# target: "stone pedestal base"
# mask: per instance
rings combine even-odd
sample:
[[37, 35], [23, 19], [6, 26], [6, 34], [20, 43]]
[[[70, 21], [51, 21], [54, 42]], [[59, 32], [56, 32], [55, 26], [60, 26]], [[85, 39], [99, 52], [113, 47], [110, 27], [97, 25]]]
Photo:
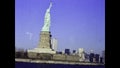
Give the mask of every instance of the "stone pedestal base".
[[53, 57], [50, 55], [56, 54], [56, 51], [51, 50], [53, 49], [41, 48], [36, 48], [32, 50], [27, 50], [28, 56], [29, 58], [33, 58], [37, 59], [35, 58], [39, 59], [37, 58], [42, 59], [49, 59], [49, 60]]
[[36, 48], [32, 50], [28, 50], [28, 54], [29, 52], [36, 53], [47, 53], [52, 54], [56, 54], [56, 52], [54, 51], [51, 50], [53, 49], [41, 48]]

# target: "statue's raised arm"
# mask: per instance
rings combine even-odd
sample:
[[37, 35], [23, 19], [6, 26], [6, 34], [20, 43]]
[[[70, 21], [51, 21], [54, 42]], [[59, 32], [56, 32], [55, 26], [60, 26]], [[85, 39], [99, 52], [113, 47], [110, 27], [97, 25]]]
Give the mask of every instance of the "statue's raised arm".
[[46, 10], [50, 12], [50, 10], [52, 6], [52, 2], [50, 2], [49, 8]]
[[50, 2], [50, 4], [49, 8], [53, 7], [52, 6], [52, 2]]
[[50, 10], [52, 6], [52, 2], [50, 2], [50, 4], [46, 11], [44, 21], [44, 26], [42, 27], [42, 31], [49, 31], [50, 29], [50, 21], [51, 23], [50, 16]]

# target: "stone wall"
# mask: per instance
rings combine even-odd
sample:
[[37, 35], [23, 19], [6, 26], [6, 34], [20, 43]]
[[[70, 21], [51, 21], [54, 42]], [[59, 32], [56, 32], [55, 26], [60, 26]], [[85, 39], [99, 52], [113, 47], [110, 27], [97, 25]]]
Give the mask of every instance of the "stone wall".
[[29, 58], [37, 59], [44, 60], [51, 60], [53, 55], [51, 54], [43, 53], [39, 53], [29, 52], [28, 55]]
[[32, 52], [28, 52], [28, 57], [31, 58], [37, 58], [37, 57], [36, 53]]
[[42, 53], [44, 54], [40, 53], [35, 53], [29, 52], [28, 55], [29, 58], [37, 59], [44, 60], [52, 60], [65, 61], [79, 61], [80, 57], [76, 55], [71, 55], [57, 54], [46, 54]]
[[79, 61], [79, 56], [75, 55], [64, 55], [60, 54], [57, 54], [53, 55], [53, 60], [57, 60], [64, 61]]
[[61, 54], [54, 54], [52, 59], [54, 60], [58, 60], [65, 61], [66, 56]]
[[79, 61], [79, 56], [75, 55], [66, 55], [66, 60], [69, 61]]

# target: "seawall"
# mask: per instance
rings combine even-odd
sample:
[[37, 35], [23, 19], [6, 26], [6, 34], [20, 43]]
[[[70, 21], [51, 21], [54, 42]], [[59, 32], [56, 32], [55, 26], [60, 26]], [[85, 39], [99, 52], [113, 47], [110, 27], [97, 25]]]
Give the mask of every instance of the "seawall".
[[98, 63], [94, 63], [82, 62], [75, 62], [63, 61], [58, 61], [46, 60], [38, 60], [28, 59], [16, 58], [15, 57], [15, 62], [23, 62], [36, 63], [43, 63], [56, 64], [65, 64], [78, 65], [103, 65], [105, 64]]

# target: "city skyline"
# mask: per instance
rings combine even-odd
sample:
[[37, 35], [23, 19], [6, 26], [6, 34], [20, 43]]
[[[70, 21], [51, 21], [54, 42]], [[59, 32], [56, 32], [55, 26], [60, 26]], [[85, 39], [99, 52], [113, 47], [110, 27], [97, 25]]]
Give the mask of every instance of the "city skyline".
[[[105, 4], [104, 0], [73, 0], [52, 0], [53, 4], [53, 6], [51, 9], [51, 27], [50, 29], [52, 36], [58, 40], [58, 51], [62, 51], [67, 48], [68, 48], [72, 50], [78, 50], [78, 48], [84, 48], [85, 51], [89, 52], [90, 50], [94, 50], [95, 53], [99, 53], [100, 54], [104, 49], [105, 51]], [[37, 47], [38, 45], [40, 34], [40, 32], [43, 26], [44, 22], [44, 18], [45, 12], [49, 5], [50, 1], [51, 0], [16, 0], [15, 3], [15, 46], [19, 48], [31, 49]], [[26, 35], [31, 34], [30, 38]]]

